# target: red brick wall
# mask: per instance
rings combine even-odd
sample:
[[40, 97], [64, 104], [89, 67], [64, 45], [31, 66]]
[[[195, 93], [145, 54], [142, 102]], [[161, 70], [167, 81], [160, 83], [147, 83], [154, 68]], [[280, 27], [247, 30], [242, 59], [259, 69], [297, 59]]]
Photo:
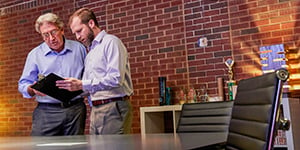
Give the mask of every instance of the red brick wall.
[[[34, 19], [44, 12], [51, 11], [62, 17], [66, 22], [71, 12], [80, 7], [88, 7], [94, 10], [103, 29], [120, 37], [128, 48], [135, 93], [131, 99], [134, 109], [133, 133], [140, 133], [139, 107], [158, 105], [158, 76], [167, 76], [167, 86], [171, 87], [174, 92], [180, 88], [192, 86], [198, 88], [204, 84], [208, 84], [208, 92], [210, 96], [216, 96], [217, 78], [222, 77], [227, 80], [227, 69], [223, 61], [231, 57], [235, 60], [234, 73], [236, 80], [261, 74], [259, 54], [259, 47], [261, 46], [284, 43], [293, 46], [298, 46], [299, 32], [299, 7], [300, 3], [296, 0], [268, 0], [264, 1], [244, 0], [156, 0], [140, 1], [132, 0], [128, 1], [110, 0], [56, 0], [42, 1], [38, 0], [28, 3], [7, 0], [0, 5], [0, 86], [0, 135], [6, 136], [13, 135], [28, 135], [31, 128], [31, 113], [36, 104], [33, 100], [23, 99], [17, 90], [17, 82], [21, 74], [27, 53], [43, 40], [34, 30]], [[197, 40], [201, 37], [208, 37], [208, 47], [197, 47]], [[74, 39], [68, 28], [66, 28], [66, 37]]]

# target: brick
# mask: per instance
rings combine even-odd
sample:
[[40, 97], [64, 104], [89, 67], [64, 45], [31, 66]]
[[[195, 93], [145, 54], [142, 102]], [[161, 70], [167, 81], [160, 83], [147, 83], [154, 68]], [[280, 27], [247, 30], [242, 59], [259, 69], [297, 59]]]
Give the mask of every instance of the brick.
[[136, 40], [142, 40], [150, 38], [149, 37], [149, 35], [147, 34], [144, 35], [136, 36]]
[[196, 77], [206, 76], [206, 73], [204, 72], [192, 72], [194, 73], [190, 73], [190, 76], [191, 78]]
[[222, 15], [212, 16], [211, 17], [212, 22], [213, 21], [217, 21], [225, 19], [229, 19], [229, 18], [228, 14], [222, 14], [224, 15], [220, 14]]
[[213, 28], [213, 33], [223, 32], [228, 31], [229, 31], [229, 26], [223, 26], [225, 27]]
[[[147, 28], [142, 30], [143, 35], [144, 34], [147, 33], [151, 33], [150, 34], [155, 32], [157, 30], [153, 27], [149, 28], [150, 27]], [[151, 34], [150, 36], [152, 37]]]
[[248, 16], [249, 14], [247, 10], [243, 10], [245, 11], [240, 11], [233, 13], [230, 14], [230, 17], [233, 18], [237, 18], [241, 16]]
[[163, 48], [159, 49], [159, 53], [162, 53], [169, 52], [173, 51], [173, 47], [166, 47], [168, 48]]
[[250, 29], [247, 29], [241, 30], [241, 35], [250, 34], [258, 33], [259, 32], [258, 28], [254, 28]]
[[291, 35], [295, 32], [291, 29], [287, 29], [289, 30], [284, 30], [276, 31], [272, 32], [272, 37], [281, 36], [286, 36]]
[[217, 34], [219, 33], [215, 34], [206, 35], [207, 39], [211, 40], [221, 38], [221, 34]]
[[249, 28], [249, 23], [243, 23], [239, 24], [235, 24], [231, 26], [231, 29], [234, 30], [245, 28]]
[[148, 16], [150, 17], [142, 18], [142, 23], [154, 22], [155, 20], [155, 16]]
[[231, 56], [232, 55], [231, 51], [224, 51], [220, 52], [216, 52], [214, 53], [214, 57], [222, 57]]
[[156, 43], [158, 41], [155, 39], [149, 39], [148, 40], [144, 40], [143, 39], [142, 44], [146, 45], [144, 44], [151, 44], [151, 45]]
[[[159, 42], [171, 41], [172, 40], [172, 36], [168, 35], [170, 36], [166, 36], [160, 37], [158, 39]], [[167, 49], [169, 49], [168, 47]]]
[[207, 17], [205, 16], [213, 16], [220, 15], [220, 11], [218, 10], [213, 10], [205, 12], [204, 11], [203, 16]]
[[259, 1], [258, 4], [260, 6], [267, 5], [271, 5], [276, 3], [278, 1], [276, 0], [266, 0], [264, 1]]
[[174, 43], [178, 44], [182, 44], [183, 42], [183, 40], [181, 39], [176, 39], [172, 38], [174, 39], [172, 40], [167, 41], [165, 45], [168, 46], [174, 46]]
[[140, 10], [138, 9], [135, 9], [127, 11], [127, 15], [134, 15], [140, 13]]
[[161, 20], [157, 21], [155, 21], [148, 24], [151, 26], [157, 26], [163, 24], [163, 21]]
[[297, 14], [297, 10], [295, 9], [281, 9], [283, 10], [279, 10], [279, 16], [283, 16], [288, 15]]
[[155, 16], [163, 13], [163, 10], [159, 10], [161, 9], [157, 10], [151, 11], [148, 12], [149, 16]]
[[176, 11], [178, 10], [178, 6], [172, 6], [174, 7], [166, 8], [164, 9], [164, 13], [167, 13], [171, 12]]
[[177, 70], [176, 68], [176, 73], [183, 73], [187, 72], [187, 69], [185, 68], [178, 68]]
[[223, 2], [215, 3], [211, 5], [211, 9], [215, 9], [227, 7], [228, 5], [226, 1]]
[[262, 40], [262, 44], [265, 45], [272, 45], [280, 43], [284, 42], [283, 41], [282, 37], [276, 37], [274, 38], [270, 38], [266, 40]]
[[196, 7], [202, 6], [200, 4], [200, 2], [196, 1], [197, 2], [189, 3], [188, 3], [184, 5], [185, 9]]
[[197, 31], [196, 29], [195, 34], [196, 35], [205, 35], [213, 33], [212, 32], [212, 30], [211, 29], [207, 29], [205, 30], [201, 30]]
[[117, 14], [114, 15], [114, 18], [118, 18], [121, 17], [126, 16], [126, 13], [124, 12]]
[[180, 51], [185, 50], [185, 46], [183, 45], [177, 45], [179, 46], [174, 46], [174, 51]]
[[194, 13], [196, 14], [186, 15], [185, 18], [186, 20], [190, 20], [200, 18], [202, 17], [201, 13]]
[[171, 28], [171, 25], [169, 24], [164, 24], [166, 25], [157, 26], [157, 30], [159, 31], [166, 30]]
[[259, 34], [255, 34], [251, 35], [252, 39], [263, 39], [271, 37], [271, 33], [257, 33]]
[[184, 27], [184, 23], [180, 22], [176, 23], [175, 22], [172, 26], [173, 28], [177, 28]]
[[258, 29], [262, 32], [265, 32], [273, 30], [279, 30], [280, 28], [280, 24], [272, 24], [274, 25], [269, 25], [260, 27], [260, 29]]
[[191, 60], [195, 60], [196, 57], [194, 56], [188, 56], [188, 60], [190, 61]]

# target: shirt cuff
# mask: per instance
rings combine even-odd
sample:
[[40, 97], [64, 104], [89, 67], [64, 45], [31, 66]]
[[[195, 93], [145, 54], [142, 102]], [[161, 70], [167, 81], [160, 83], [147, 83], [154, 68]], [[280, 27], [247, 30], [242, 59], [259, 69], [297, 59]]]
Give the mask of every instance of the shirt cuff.
[[28, 89], [30, 85], [27, 85], [25, 89], [23, 91], [25, 92], [22, 92], [24, 98], [33, 98], [35, 96], [31, 96], [28, 92], [27, 89]]
[[92, 85], [91, 87], [92, 80], [82, 80], [82, 87], [83, 91], [86, 91], [91, 92], [92, 90]]

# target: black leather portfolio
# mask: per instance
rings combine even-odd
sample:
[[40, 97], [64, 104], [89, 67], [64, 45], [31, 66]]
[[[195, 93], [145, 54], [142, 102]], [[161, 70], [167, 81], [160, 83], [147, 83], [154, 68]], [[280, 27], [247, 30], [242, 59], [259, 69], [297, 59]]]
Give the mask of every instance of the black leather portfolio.
[[59, 89], [56, 85], [56, 81], [59, 80], [63, 80], [65, 79], [53, 73], [51, 73], [45, 77], [37, 82], [32, 86], [32, 88], [47, 95], [57, 99], [63, 102], [67, 102], [84, 92], [82, 90], [76, 91], [70, 91], [63, 89]]

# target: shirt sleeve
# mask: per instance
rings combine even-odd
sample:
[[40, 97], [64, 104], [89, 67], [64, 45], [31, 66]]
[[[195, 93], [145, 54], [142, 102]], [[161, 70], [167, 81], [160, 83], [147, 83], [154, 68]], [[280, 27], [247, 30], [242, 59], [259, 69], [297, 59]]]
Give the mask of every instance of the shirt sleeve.
[[[104, 62], [99, 62], [100, 68], [102, 69], [97, 70], [93, 70], [95, 74], [99, 74], [99, 76], [97, 77], [101, 76], [101, 78], [95, 78], [88, 80], [83, 81], [83, 89], [89, 91], [90, 93], [94, 93], [98, 91], [109, 90], [122, 86], [125, 74], [127, 54], [126, 49], [122, 42], [118, 39], [117, 38], [113, 38], [108, 41], [105, 41], [105, 49], [101, 51], [104, 53], [100, 56], [105, 57], [105, 64], [102, 63]], [[105, 68], [104, 72], [103, 74], [103, 68]]]
[[32, 98], [27, 91], [28, 86], [29, 86], [35, 82], [36, 81], [37, 81], [38, 72], [37, 67], [34, 62], [33, 54], [31, 53], [29, 53], [26, 60], [23, 71], [22, 75], [19, 80], [18, 84], [18, 88], [19, 92], [23, 95], [24, 98]]

